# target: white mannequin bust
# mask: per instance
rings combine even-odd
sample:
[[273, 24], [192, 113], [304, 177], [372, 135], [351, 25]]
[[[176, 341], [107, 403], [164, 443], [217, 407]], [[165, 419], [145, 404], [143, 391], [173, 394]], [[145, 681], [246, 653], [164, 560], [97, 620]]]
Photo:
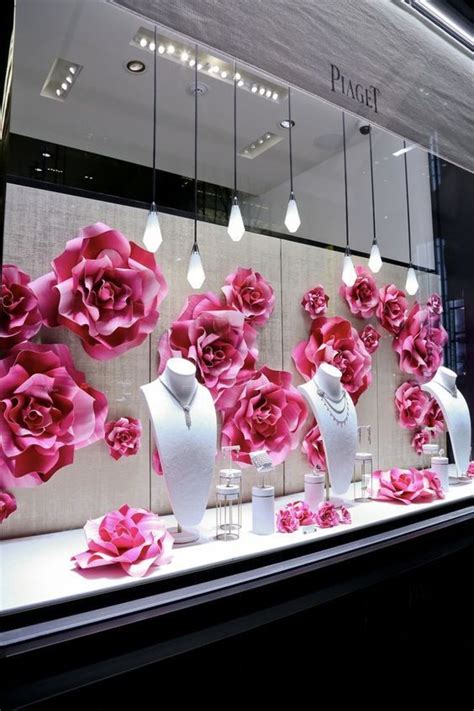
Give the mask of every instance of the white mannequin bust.
[[465, 399], [456, 386], [457, 373], [441, 365], [431, 381], [421, 386], [423, 390], [432, 396], [439, 405], [444, 417], [451, 441], [458, 477], [466, 474], [470, 459], [471, 449], [471, 423], [469, 409]]
[[[170, 358], [162, 375], [151, 383], [141, 386], [148, 408], [166, 485], [172, 508], [178, 522], [178, 531], [173, 532], [176, 542], [186, 543], [199, 539], [199, 533], [193, 529], [202, 520], [207, 504], [214, 467], [216, 451], [217, 425], [215, 408], [210, 392], [196, 380], [196, 369], [193, 363], [183, 358]], [[184, 410], [189, 405], [189, 412]]]
[[298, 387], [312, 411], [320, 430], [326, 455], [328, 474], [333, 492], [339, 495], [345, 494], [350, 486], [353, 476], [355, 457], [358, 445], [357, 428], [357, 417], [354, 405], [351, 398], [342, 387], [341, 381], [342, 373], [335, 367], [326, 363], [322, 363], [310, 381]]

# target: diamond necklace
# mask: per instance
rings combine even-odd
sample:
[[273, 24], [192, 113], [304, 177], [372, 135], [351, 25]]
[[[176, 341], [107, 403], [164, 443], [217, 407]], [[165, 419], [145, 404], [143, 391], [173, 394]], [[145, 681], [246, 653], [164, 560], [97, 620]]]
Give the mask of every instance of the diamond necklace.
[[437, 380], [434, 380], [435, 383], [440, 386], [448, 392], [452, 397], [457, 398], [458, 392], [456, 384], [454, 384], [454, 392], [447, 386]]
[[[318, 395], [323, 403], [331, 418], [336, 422], [338, 426], [343, 426], [347, 421], [350, 413], [346, 392], [344, 389], [340, 398], [336, 400], [330, 397], [313, 381], [315, 387]], [[339, 409], [332, 404], [333, 403], [337, 405], [343, 402], [344, 403], [342, 409]], [[339, 419], [336, 415], [343, 415], [343, 419]]]
[[191, 427], [191, 419], [190, 410], [198, 389], [198, 384], [197, 384], [189, 400], [184, 404], [173, 392], [165, 383], [160, 377], [159, 379], [160, 382], [166, 390], [171, 396], [179, 405], [183, 409], [185, 416], [185, 421], [188, 431]]

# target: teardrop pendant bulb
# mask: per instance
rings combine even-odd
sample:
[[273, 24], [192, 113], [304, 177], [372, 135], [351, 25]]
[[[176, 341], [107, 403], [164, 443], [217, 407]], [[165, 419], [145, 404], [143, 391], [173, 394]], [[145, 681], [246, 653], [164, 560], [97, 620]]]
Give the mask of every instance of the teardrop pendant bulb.
[[408, 269], [406, 281], [405, 288], [408, 294], [412, 296], [416, 294], [418, 290], [419, 286], [418, 280], [416, 274], [415, 269], [410, 265]]
[[351, 253], [349, 248], [347, 248], [343, 259], [343, 263], [342, 280], [346, 286], [351, 287], [353, 286], [357, 278], [357, 273], [354, 266], [352, 259]]
[[368, 265], [370, 269], [373, 273], [378, 273], [380, 270], [383, 264], [381, 257], [380, 250], [376, 241], [374, 239], [372, 246], [369, 260]]
[[192, 248], [187, 275], [187, 281], [193, 289], [200, 289], [206, 279], [205, 274], [199, 250], [198, 245], [195, 243]]
[[295, 197], [292, 191], [289, 198], [284, 224], [290, 233], [295, 233], [301, 225], [301, 222], [297, 205]]
[[233, 200], [228, 226], [227, 232], [231, 239], [236, 242], [241, 240], [245, 232], [245, 228], [241, 213], [239, 203], [236, 195]]
[[161, 232], [156, 204], [152, 202], [148, 215], [143, 238], [143, 242], [147, 250], [153, 253], [158, 250], [163, 241]]

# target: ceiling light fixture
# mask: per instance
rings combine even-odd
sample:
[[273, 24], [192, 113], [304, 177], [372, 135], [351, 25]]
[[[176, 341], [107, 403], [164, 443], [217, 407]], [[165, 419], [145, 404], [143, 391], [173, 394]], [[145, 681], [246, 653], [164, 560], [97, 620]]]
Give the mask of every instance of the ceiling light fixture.
[[253, 159], [257, 157], [282, 141], [283, 137], [267, 131], [251, 143], [244, 147], [239, 153], [240, 156], [246, 158]]
[[148, 251], [152, 252], [156, 252], [163, 241], [160, 227], [156, 202], [156, 134], [157, 92], [157, 83], [156, 70], [157, 64], [156, 41], [156, 25], [154, 31], [155, 50], [154, 55], [153, 80], [153, 133], [152, 164], [152, 200], [146, 224], [143, 238], [143, 242]]
[[[198, 69], [196, 63], [195, 67], [194, 86], [194, 237], [187, 274], [187, 281], [193, 289], [199, 289], [205, 281], [205, 274], [199, 250], [197, 230], [198, 226], [197, 222], [198, 214], [198, 192], [197, 169], [198, 153], [197, 155], [198, 127], [198, 98], [200, 93], [198, 85]], [[198, 55], [198, 47], [196, 44], [195, 51], [195, 57], [197, 63]]]
[[414, 149], [415, 147], [415, 145], [409, 145], [411, 146], [404, 147], [392, 153], [392, 154], [394, 157], [398, 157]]
[[376, 231], [375, 193], [374, 188], [373, 152], [372, 137], [372, 126], [368, 126], [370, 170], [371, 186], [372, 217], [373, 231], [373, 237], [369, 260], [368, 263], [369, 269], [374, 273], [378, 273], [383, 265], [379, 247], [377, 242]]
[[75, 83], [82, 68], [82, 65], [73, 63], [69, 60], [65, 60], [58, 57], [54, 61], [41, 90], [41, 96], [59, 101], [64, 101], [69, 95]]
[[295, 121], [287, 119], [284, 119], [279, 122], [279, 126], [282, 128], [287, 129], [293, 128], [295, 127]]
[[293, 177], [293, 165], [292, 142], [292, 129], [294, 124], [291, 118], [291, 88], [288, 86], [288, 100], [289, 142], [289, 157], [290, 179], [290, 192], [284, 224], [290, 233], [295, 233], [300, 226], [301, 222], [297, 205], [294, 192]]
[[51, 156], [52, 155], [48, 152], [42, 152], [42, 156], [45, 158], [50, 158]]
[[231, 239], [236, 242], [241, 240], [245, 232], [245, 228], [242, 217], [239, 204], [237, 192], [237, 84], [235, 68], [235, 61], [234, 64], [234, 76], [233, 99], [234, 142], [234, 184], [232, 204], [230, 214], [227, 232]]
[[410, 0], [409, 5], [422, 15], [470, 50], [471, 52], [474, 51], [474, 36], [458, 21], [452, 16], [442, 10], [429, 0]]
[[[409, 247], [409, 264], [405, 286], [407, 293], [412, 296], [417, 293], [419, 286], [415, 270], [412, 264], [412, 255], [411, 232], [410, 207], [409, 202], [409, 186], [408, 181], [407, 154], [405, 150], [404, 157], [405, 180], [406, 194], [407, 218], [408, 245]], [[406, 141], [404, 141], [404, 147], [406, 147]]]
[[353, 286], [357, 278], [357, 274], [352, 259], [349, 240], [349, 223], [348, 200], [347, 160], [346, 138], [345, 121], [345, 115], [342, 111], [343, 152], [344, 184], [345, 208], [346, 245], [343, 263], [342, 280], [346, 286], [350, 287]]
[[139, 74], [144, 72], [145, 70], [145, 65], [142, 61], [138, 60], [130, 60], [126, 65], [127, 70], [133, 74]]
[[145, 47], [146, 47], [148, 43], [146, 39], [142, 37], [139, 42], [140, 46], [144, 48]]

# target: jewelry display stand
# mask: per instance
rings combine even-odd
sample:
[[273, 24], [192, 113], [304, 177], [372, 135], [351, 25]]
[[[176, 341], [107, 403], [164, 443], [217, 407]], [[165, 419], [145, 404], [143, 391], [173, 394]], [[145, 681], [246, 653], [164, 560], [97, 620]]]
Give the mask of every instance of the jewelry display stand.
[[170, 358], [167, 363], [165, 370], [161, 376], [151, 383], [141, 386], [148, 408], [170, 502], [178, 523], [177, 529], [171, 531], [176, 543], [189, 543], [199, 539], [199, 533], [196, 529], [203, 517], [207, 505], [216, 455], [217, 424], [214, 404], [210, 392], [196, 380], [196, 370], [194, 364], [184, 358]]
[[457, 387], [456, 382], [457, 376], [455, 372], [441, 365], [431, 381], [421, 386], [423, 390], [432, 396], [440, 407], [448, 430], [453, 451], [457, 474], [457, 478], [452, 483], [471, 481], [465, 476], [469, 465], [471, 446], [471, 421], [468, 406], [464, 397]]
[[[331, 365], [323, 363], [310, 381], [298, 387], [312, 411], [320, 430], [326, 455], [327, 469], [332, 491], [340, 497], [346, 493], [352, 481], [356, 451], [358, 443], [357, 417], [353, 401], [341, 385], [342, 374], [338, 369]], [[334, 503], [341, 503], [340, 499], [332, 497]]]

